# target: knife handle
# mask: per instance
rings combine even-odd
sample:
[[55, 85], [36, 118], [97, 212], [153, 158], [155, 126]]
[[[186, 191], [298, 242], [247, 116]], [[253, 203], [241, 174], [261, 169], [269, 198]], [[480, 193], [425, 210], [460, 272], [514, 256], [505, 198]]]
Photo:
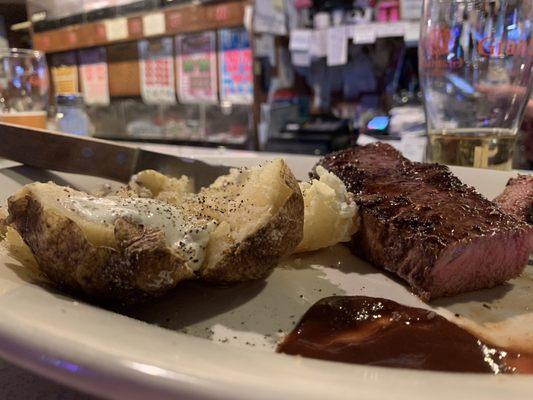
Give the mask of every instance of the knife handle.
[[102, 140], [58, 133], [46, 130], [29, 128], [12, 124], [0, 123], [0, 156], [28, 165], [40, 168], [72, 173], [85, 174], [124, 182], [128, 181], [133, 171], [140, 150], [134, 147], [116, 144]]

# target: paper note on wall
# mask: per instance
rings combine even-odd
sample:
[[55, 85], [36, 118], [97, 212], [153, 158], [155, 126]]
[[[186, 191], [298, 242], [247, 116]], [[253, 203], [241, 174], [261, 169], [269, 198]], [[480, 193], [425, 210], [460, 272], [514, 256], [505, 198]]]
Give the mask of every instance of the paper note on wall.
[[212, 31], [200, 32], [202, 33], [181, 35], [176, 36], [176, 75], [178, 96], [181, 103], [213, 103], [217, 101], [218, 90], [217, 83], [216, 48], [216, 33]]
[[333, 27], [328, 29], [327, 38], [327, 65], [334, 66], [343, 65], [347, 63], [347, 59], [348, 41], [346, 35], [346, 31], [344, 26], [339, 26], [337, 27]]
[[290, 32], [289, 47], [290, 51], [307, 51], [311, 48], [312, 35], [313, 31], [309, 29], [295, 29]]
[[376, 39], [376, 32], [373, 24], [369, 24], [367, 25], [355, 25], [352, 30], [354, 44], [371, 44], [375, 43]]
[[122, 40], [128, 38], [128, 30], [127, 19], [123, 17], [119, 18], [104, 20], [105, 29], [106, 33], [106, 39], [109, 41]]
[[253, 24], [254, 31], [257, 33], [270, 33], [278, 35], [284, 35], [287, 33], [286, 28], [286, 16], [284, 10], [283, 4], [279, 4], [279, 1], [267, 0], [256, 0], [254, 3], [255, 7], [254, 11]]
[[254, 49], [257, 57], [267, 57], [269, 60], [271, 65], [274, 66], [276, 63], [276, 48], [275, 43], [274, 36], [269, 34], [263, 34], [261, 35], [256, 35], [255, 41], [255, 45]]
[[220, 94], [221, 100], [239, 104], [253, 104], [253, 58], [248, 33], [245, 29], [237, 28], [232, 29], [222, 29], [218, 31], [219, 39], [219, 64]]
[[309, 67], [311, 64], [311, 57], [309, 52], [305, 51], [291, 51], [291, 60], [292, 64], [296, 67]]
[[165, 23], [165, 17], [163, 13], [159, 12], [159, 13], [148, 14], [143, 16], [143, 32], [144, 36], [148, 36], [159, 35], [164, 34], [166, 28]]
[[400, 21], [401, 22], [381, 23], [375, 23], [376, 28], [375, 29], [377, 37], [400, 37], [404, 36], [405, 32], [405, 23]]
[[101, 46], [96, 48], [84, 49], [79, 51], [80, 69], [80, 74], [81, 86], [85, 103], [89, 105], [109, 105], [110, 101], [108, 79], [108, 70], [106, 58], [106, 50]]
[[148, 104], [176, 104], [175, 79], [174, 71], [173, 44], [172, 38], [167, 37], [163, 38], [150, 40], [142, 40], [138, 42], [139, 50], [140, 77], [141, 89], [141, 96], [144, 102]]
[[309, 51], [311, 56], [316, 57], [325, 57], [327, 54], [327, 29], [317, 29], [312, 32], [312, 36], [311, 43]]
[[407, 42], [418, 42], [420, 37], [420, 23], [418, 22], [409, 22], [405, 24], [404, 40]]

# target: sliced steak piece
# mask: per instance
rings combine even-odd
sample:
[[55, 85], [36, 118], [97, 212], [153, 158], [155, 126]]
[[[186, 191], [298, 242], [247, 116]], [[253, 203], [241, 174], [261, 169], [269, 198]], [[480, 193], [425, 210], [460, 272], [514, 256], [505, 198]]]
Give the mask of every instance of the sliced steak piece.
[[416, 293], [425, 300], [498, 285], [520, 274], [526, 265], [533, 241], [532, 232], [526, 224], [519, 221], [479, 194], [474, 189], [463, 184], [444, 165], [415, 163], [410, 161], [389, 145], [378, 143], [333, 153], [324, 157], [319, 164], [337, 175], [354, 195], [359, 207], [361, 218], [361, 228], [353, 237], [350, 246], [353, 252], [375, 265], [393, 272], [408, 282]]
[[520, 175], [516, 178], [510, 179], [504, 191], [494, 199], [494, 202], [500, 206], [503, 210], [521, 220], [533, 225], [533, 176], [527, 175]]

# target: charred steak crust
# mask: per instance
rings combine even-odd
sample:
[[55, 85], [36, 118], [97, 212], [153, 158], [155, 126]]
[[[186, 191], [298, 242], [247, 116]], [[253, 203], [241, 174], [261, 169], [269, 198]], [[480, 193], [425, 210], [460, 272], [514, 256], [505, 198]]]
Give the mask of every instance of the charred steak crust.
[[474, 189], [463, 184], [443, 165], [411, 162], [388, 144], [377, 143], [349, 149], [327, 155], [318, 164], [336, 174], [355, 196], [361, 214], [361, 228], [353, 237], [349, 245], [353, 252], [375, 265], [395, 273], [410, 284], [413, 290], [425, 300], [498, 285], [520, 274], [525, 266], [531, 249], [532, 231], [523, 223], [505, 213], [496, 205], [479, 194]]

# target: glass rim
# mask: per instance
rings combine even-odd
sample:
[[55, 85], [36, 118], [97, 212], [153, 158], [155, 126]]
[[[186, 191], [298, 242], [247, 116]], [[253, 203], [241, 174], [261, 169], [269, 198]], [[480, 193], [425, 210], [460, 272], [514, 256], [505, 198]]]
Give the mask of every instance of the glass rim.
[[44, 53], [38, 50], [18, 48], [9, 48], [5, 49], [0, 49], [0, 57], [26, 58], [35, 58], [40, 59], [44, 57]]

